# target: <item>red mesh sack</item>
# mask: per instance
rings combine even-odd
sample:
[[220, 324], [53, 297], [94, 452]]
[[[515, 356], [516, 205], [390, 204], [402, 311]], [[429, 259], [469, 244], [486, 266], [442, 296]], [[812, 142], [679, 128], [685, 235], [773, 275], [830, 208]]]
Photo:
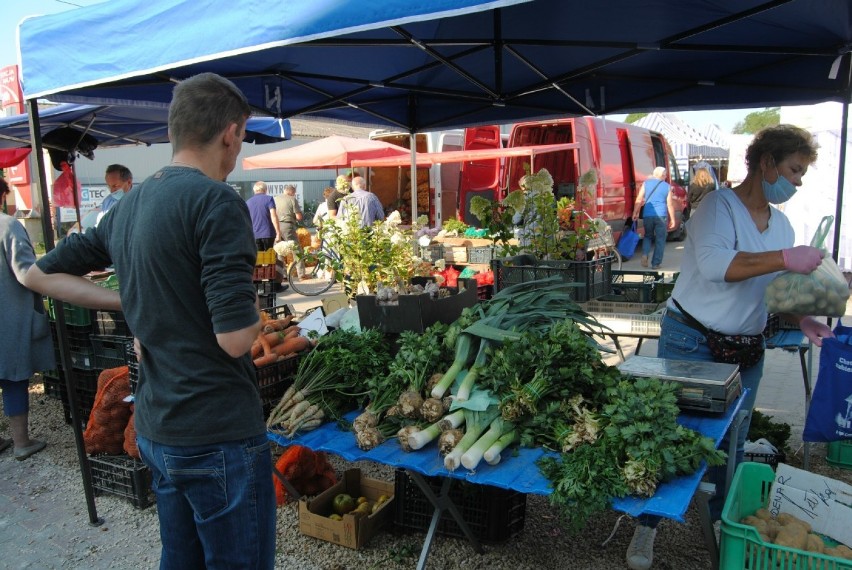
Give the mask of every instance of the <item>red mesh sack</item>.
[[[290, 445], [277, 461], [275, 466], [299, 494], [312, 495], [325, 490], [337, 483], [334, 471], [328, 463], [325, 452], [315, 452], [303, 446]], [[273, 479], [277, 505], [282, 505], [286, 503], [288, 494], [287, 490], [277, 475], [273, 474]]]
[[86, 452], [91, 455], [102, 454], [110, 454], [115, 455], [122, 454], [124, 450], [125, 430], [131, 414], [130, 404], [123, 400], [130, 395], [129, 376], [128, 366], [103, 370], [99, 376], [96, 397], [83, 437]]
[[142, 460], [138, 449], [136, 440], [135, 423], [134, 419], [135, 415], [134, 405], [130, 405], [131, 414], [124, 432], [124, 438], [123, 449], [129, 456], [139, 460]]

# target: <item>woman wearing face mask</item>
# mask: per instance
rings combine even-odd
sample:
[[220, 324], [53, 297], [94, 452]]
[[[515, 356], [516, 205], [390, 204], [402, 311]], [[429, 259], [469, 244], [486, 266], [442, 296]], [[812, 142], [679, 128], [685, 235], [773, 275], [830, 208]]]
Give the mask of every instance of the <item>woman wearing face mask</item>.
[[[767, 317], [764, 294], [769, 282], [782, 270], [809, 274], [821, 264], [822, 250], [808, 246], [794, 246], [794, 231], [784, 213], [771, 205], [784, 203], [794, 195], [809, 166], [817, 159], [817, 147], [808, 131], [789, 125], [779, 125], [759, 131], [746, 151], [747, 176], [742, 184], [731, 189], [723, 187], [705, 196], [700, 207], [690, 219], [681, 270], [663, 317], [657, 357], [679, 360], [719, 361], [720, 357], [708, 342], [707, 329], [726, 335], [748, 335], [752, 339], [740, 338], [744, 345], [749, 342], [748, 357], [739, 362], [743, 387], [750, 390], [742, 409], [749, 413], [739, 432], [736, 461], [740, 462], [763, 369], [763, 340], [761, 336]], [[634, 570], [651, 568], [657, 517], [641, 517], [627, 552], [628, 566]], [[793, 320], [813, 343], [820, 347], [823, 338], [833, 336], [829, 327], [809, 316], [785, 315], [787, 319]], [[716, 485], [716, 494], [710, 502], [711, 518], [718, 521], [726, 498], [725, 470], [723, 466], [708, 470], [709, 479]], [[720, 449], [728, 448], [727, 434]]]

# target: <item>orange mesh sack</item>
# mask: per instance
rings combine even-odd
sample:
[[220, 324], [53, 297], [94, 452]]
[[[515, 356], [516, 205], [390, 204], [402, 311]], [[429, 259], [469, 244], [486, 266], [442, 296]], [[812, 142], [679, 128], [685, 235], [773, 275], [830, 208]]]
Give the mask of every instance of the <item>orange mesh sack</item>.
[[83, 437], [86, 452], [91, 455], [102, 454], [122, 454], [125, 439], [124, 432], [131, 414], [130, 404], [123, 400], [130, 395], [129, 376], [128, 366], [103, 370], [99, 376], [96, 398]]
[[131, 414], [124, 432], [124, 439], [123, 450], [131, 457], [141, 460], [141, 457], [136, 443], [135, 420], [134, 422], [135, 412], [133, 404], [130, 405]]
[[[313, 495], [323, 491], [337, 483], [334, 470], [329, 464], [325, 452], [314, 452], [308, 448], [297, 445], [290, 445], [278, 460], [275, 465], [297, 492], [303, 495]], [[273, 475], [277, 506], [285, 504], [288, 498], [288, 492], [277, 476]]]

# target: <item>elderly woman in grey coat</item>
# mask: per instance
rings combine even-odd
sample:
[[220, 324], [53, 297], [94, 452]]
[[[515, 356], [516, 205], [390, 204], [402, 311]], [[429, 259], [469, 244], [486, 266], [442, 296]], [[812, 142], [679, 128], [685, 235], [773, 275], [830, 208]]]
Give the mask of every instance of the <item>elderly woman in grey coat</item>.
[[[35, 253], [28, 235], [21, 222], [6, 214], [0, 212], [0, 304], [3, 308], [3, 326], [0, 330], [0, 384], [5, 415], [10, 419], [11, 439], [0, 438], [0, 453], [14, 443], [14, 457], [19, 460], [24, 460], [46, 447], [45, 442], [30, 438], [28, 426], [29, 397], [28, 393], [29, 381], [34, 372], [56, 368], [49, 327], [41, 296], [23, 286], [24, 275], [35, 262]], [[0, 202], [4, 202], [10, 190], [4, 179], [0, 178]]]

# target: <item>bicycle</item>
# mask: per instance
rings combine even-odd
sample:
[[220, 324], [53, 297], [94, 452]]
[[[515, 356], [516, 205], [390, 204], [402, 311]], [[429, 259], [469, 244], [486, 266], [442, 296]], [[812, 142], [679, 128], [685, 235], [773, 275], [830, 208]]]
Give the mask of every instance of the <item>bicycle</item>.
[[592, 253], [591, 259], [607, 256], [613, 256], [612, 270], [621, 270], [623, 261], [622, 257], [616, 246], [610, 225], [601, 218], [593, 218], [587, 214], [585, 214], [590, 221], [594, 231], [592, 238], [587, 242], [587, 250]]
[[[290, 286], [295, 292], [305, 296], [317, 296], [331, 289], [337, 283], [337, 272], [343, 266], [341, 257], [323, 241], [317, 251], [303, 254], [300, 259], [296, 259], [288, 265], [287, 274]], [[299, 275], [299, 261], [304, 262], [304, 273]]]

